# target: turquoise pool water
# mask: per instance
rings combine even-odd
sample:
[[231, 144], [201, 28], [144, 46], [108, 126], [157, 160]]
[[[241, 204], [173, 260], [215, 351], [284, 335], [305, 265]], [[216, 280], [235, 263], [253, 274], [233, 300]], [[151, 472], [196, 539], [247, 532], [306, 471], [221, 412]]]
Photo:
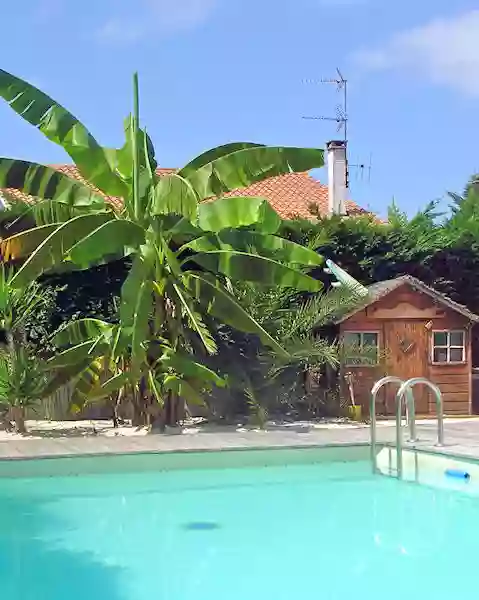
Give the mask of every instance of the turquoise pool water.
[[370, 474], [368, 461], [283, 466], [212, 469], [184, 469], [160, 472], [120, 473], [10, 479], [0, 478], [0, 599], [5, 600], [270, 600], [416, 599], [427, 596], [436, 600], [475, 597], [478, 593], [477, 562], [479, 554], [479, 499], [456, 492], [438, 490]]

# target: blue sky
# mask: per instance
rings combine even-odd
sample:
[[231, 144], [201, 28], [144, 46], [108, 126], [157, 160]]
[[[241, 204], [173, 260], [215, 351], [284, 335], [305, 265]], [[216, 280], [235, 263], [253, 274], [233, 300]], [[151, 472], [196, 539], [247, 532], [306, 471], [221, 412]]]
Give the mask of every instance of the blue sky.
[[[353, 163], [372, 160], [371, 181], [361, 180], [353, 168], [351, 174], [351, 196], [361, 204], [383, 214], [392, 198], [410, 214], [433, 199], [444, 197], [446, 190], [460, 191], [471, 174], [479, 169], [478, 131], [479, 119], [479, 12], [476, 0], [404, 0], [395, 3], [384, 0], [169, 0], [28, 0], [7, 3], [2, 8], [2, 67], [41, 87], [77, 115], [105, 146], [122, 144], [122, 120], [131, 107], [131, 74], [136, 68], [140, 74], [142, 119], [154, 141], [161, 166], [177, 167], [207, 148], [233, 140], [256, 141], [271, 144], [323, 147], [326, 141], [338, 137], [333, 124], [301, 120], [302, 115], [334, 114], [338, 96], [331, 86], [304, 84], [304, 80], [332, 76], [338, 65], [350, 82], [350, 158]], [[69, 162], [61, 149], [53, 145], [4, 106], [0, 105], [0, 155], [19, 157], [46, 163]], [[326, 180], [325, 169], [317, 174]]]

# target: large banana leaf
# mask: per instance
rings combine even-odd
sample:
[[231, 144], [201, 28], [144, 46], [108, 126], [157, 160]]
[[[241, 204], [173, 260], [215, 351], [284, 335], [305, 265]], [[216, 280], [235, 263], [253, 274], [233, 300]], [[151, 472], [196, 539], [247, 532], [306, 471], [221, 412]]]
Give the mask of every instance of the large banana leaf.
[[204, 365], [193, 360], [187, 356], [174, 351], [168, 350], [163, 355], [160, 360], [163, 368], [170, 368], [179, 373], [186, 379], [192, 379], [215, 385], [218, 387], [225, 387], [225, 380], [212, 370]]
[[103, 202], [103, 204], [97, 203], [93, 205], [85, 205], [67, 204], [63, 202], [54, 200], [39, 200], [32, 205], [28, 205], [22, 216], [27, 216], [31, 215], [37, 226], [55, 223], [63, 223], [73, 218], [82, 214], [96, 212], [113, 212], [113, 207]]
[[193, 258], [194, 262], [214, 273], [221, 273], [234, 280], [256, 282], [263, 285], [295, 288], [300, 291], [316, 292], [322, 289], [322, 283], [303, 273], [291, 267], [282, 264], [272, 259], [258, 255], [227, 250], [219, 250], [210, 252], [196, 254]]
[[204, 233], [202, 230], [192, 224], [189, 220], [173, 215], [155, 216], [155, 224], [157, 223], [162, 231], [166, 239], [173, 242], [174, 246], [178, 247], [185, 243], [203, 235]]
[[145, 242], [145, 230], [141, 227], [131, 221], [124, 219], [115, 219], [102, 224], [82, 239], [71, 248], [69, 254], [68, 259], [74, 263], [83, 267], [90, 265], [105, 257], [119, 255], [124, 255], [137, 248]]
[[108, 337], [112, 335], [113, 325], [101, 320], [93, 318], [86, 318], [68, 322], [53, 336], [53, 343], [59, 346], [64, 346], [72, 344], [79, 344], [91, 340], [95, 340], [99, 336]]
[[92, 340], [88, 340], [59, 353], [47, 361], [46, 366], [47, 370], [53, 370], [76, 365], [88, 360], [91, 362], [94, 358], [100, 356], [107, 351], [108, 345], [102, 341], [102, 343], [92, 342]]
[[96, 212], [113, 212], [114, 208], [106, 202], [98, 195], [91, 204], [83, 204], [83, 195], [71, 197], [72, 202], [68, 203], [61, 200], [35, 198], [33, 202], [19, 198], [12, 194], [3, 192], [7, 204], [0, 212], [0, 224], [6, 223], [5, 230], [7, 234], [10, 229], [12, 235], [31, 227], [63, 223], [82, 214]]
[[123, 328], [127, 329], [132, 326], [134, 316], [137, 297], [137, 293], [143, 281], [153, 279], [154, 271], [155, 251], [153, 247], [149, 245], [141, 246], [139, 251], [136, 255], [128, 275], [122, 287], [121, 293], [120, 316], [120, 321]]
[[101, 387], [100, 386], [101, 379], [105, 372], [105, 366], [103, 357], [94, 358], [78, 376], [73, 379], [75, 384], [73, 393], [70, 404], [70, 410], [74, 413], [78, 413], [87, 406], [90, 401], [89, 395], [93, 389]]
[[264, 147], [264, 145], [255, 143], [245, 142], [232, 142], [206, 151], [196, 157], [181, 169], [178, 173], [181, 177], [186, 177], [205, 165], [210, 163], [213, 161], [237, 151], [250, 148]]
[[59, 223], [54, 223], [30, 229], [5, 239], [0, 242], [0, 250], [1, 260], [6, 263], [24, 258], [30, 256], [51, 234], [57, 230], [60, 225]]
[[[146, 131], [139, 128], [135, 115], [130, 114], [124, 121], [124, 126], [126, 142], [121, 149], [110, 149], [106, 151], [108, 156], [128, 186], [130, 193], [124, 197], [126, 207], [130, 215], [136, 214], [137, 218], [146, 214], [150, 201], [151, 193], [150, 189], [158, 179], [155, 173], [157, 165], [154, 148], [151, 140]], [[134, 82], [135, 96], [137, 93], [137, 78], [135, 75]], [[135, 196], [139, 204], [135, 214]], [[135, 191], [135, 185], [138, 185], [138, 195]], [[136, 171], [138, 175], [137, 182], [135, 175]]]
[[155, 186], [153, 201], [151, 207], [151, 215], [164, 215], [173, 214], [185, 217], [188, 221], [192, 222], [196, 219], [197, 205], [198, 203], [194, 189], [187, 180], [176, 174], [160, 176]]
[[128, 372], [121, 372], [114, 375], [100, 385], [92, 386], [91, 388], [87, 393], [87, 398], [89, 402], [101, 400], [108, 397], [122, 388], [129, 383], [130, 375]]
[[189, 273], [185, 278], [187, 284], [192, 293], [209, 314], [223, 322], [241, 331], [248, 333], [256, 334], [264, 344], [274, 350], [279, 355], [287, 355], [287, 353], [277, 341], [254, 319], [250, 316], [231, 294], [224, 289], [215, 278], [206, 273], [201, 275], [193, 273]]
[[[74, 383], [74, 390], [71, 402], [71, 409], [77, 413], [89, 403], [108, 397], [126, 385], [130, 379], [129, 372], [114, 372], [107, 356], [101, 354], [109, 347], [105, 346], [99, 348], [98, 344], [94, 346], [94, 351], [84, 351], [88, 344], [92, 347], [91, 341], [61, 353], [64, 360], [54, 359], [49, 360], [46, 367], [49, 374], [48, 393], [52, 393], [68, 383]], [[78, 359], [70, 364], [61, 364], [71, 362], [75, 351]], [[110, 375], [106, 382], [101, 380]], [[82, 353], [84, 358], [79, 358]]]
[[200, 201], [213, 196], [218, 196], [226, 192], [245, 187], [269, 177], [297, 171], [306, 171], [324, 166], [324, 152], [319, 149], [257, 146], [238, 150], [219, 157], [193, 171], [187, 173], [185, 178], [191, 183]]
[[208, 202], [198, 205], [198, 211], [197, 224], [204, 231], [218, 232], [225, 229], [252, 226], [259, 231], [266, 233], [276, 233], [281, 225], [281, 219], [268, 202], [264, 198], [256, 197], [232, 197], [218, 199], [212, 202]]
[[164, 392], [165, 390], [163, 386], [164, 372], [156, 373], [150, 368], [147, 373], [147, 378], [150, 389], [158, 404], [162, 407], [164, 406]]
[[[68, 254], [71, 248], [79, 241], [102, 224], [114, 218], [110, 213], [94, 213], [92, 214], [87, 214], [76, 217], [57, 227], [53, 232], [48, 235], [22, 265], [12, 280], [12, 285], [18, 287], [22, 287], [36, 279], [43, 273], [53, 266], [61, 263]], [[29, 230], [33, 232], [36, 230]]]
[[198, 252], [207, 252], [224, 249], [236, 250], [242, 252], [248, 252], [274, 258], [279, 261], [283, 261], [287, 263], [309, 266], [320, 266], [323, 262], [323, 258], [313, 250], [277, 236], [247, 231], [233, 230], [224, 230], [215, 235], [209, 235], [198, 238], [180, 248], [179, 252], [188, 249]]
[[132, 324], [132, 339], [131, 362], [131, 366], [134, 373], [138, 372], [146, 360], [146, 342], [149, 337], [149, 331], [150, 315], [152, 311], [153, 303], [153, 291], [152, 282], [146, 279], [141, 282], [137, 291], [134, 316]]
[[188, 293], [177, 284], [173, 282], [172, 286], [173, 290], [172, 297], [176, 296], [178, 300], [178, 306], [183, 308], [184, 313], [187, 315], [190, 328], [196, 332], [202, 342], [204, 347], [209, 354], [215, 354], [217, 351], [217, 345], [212, 335], [205, 324], [201, 316], [197, 311], [191, 298], [190, 298]]
[[129, 274], [122, 287], [120, 310], [120, 320], [122, 329], [126, 334], [131, 336], [132, 344], [132, 370], [137, 372], [146, 356], [145, 342], [149, 336], [149, 321], [153, 306], [153, 295], [152, 280], [154, 272], [154, 264], [155, 254], [153, 246], [142, 246], [141, 250], [136, 256]]
[[4, 189], [0, 191], [0, 224], [7, 233], [8, 229], [12, 227], [12, 223], [18, 222], [31, 210], [32, 206], [30, 203], [25, 200], [19, 198], [14, 194]]
[[195, 388], [182, 378], [174, 374], [169, 374], [164, 377], [163, 384], [163, 389], [171, 391], [188, 402], [191, 405], [204, 406], [205, 402], [202, 396]]
[[21, 160], [0, 158], [0, 188], [11, 188], [19, 190], [28, 195], [38, 197], [44, 200], [52, 199], [71, 206], [78, 206], [105, 207], [105, 202], [103, 197], [95, 193], [92, 188], [72, 179], [66, 175], [53, 168], [39, 164]]
[[88, 368], [92, 361], [91, 357], [87, 357], [72, 364], [59, 367], [52, 366], [47, 363], [46, 368], [48, 378], [48, 382], [45, 389], [43, 391], [43, 396], [48, 396], [53, 394], [66, 385], [79, 378], [82, 374]]
[[107, 194], [114, 196], [125, 196], [129, 191], [110, 163], [104, 149], [98, 143], [84, 125], [61, 105], [31, 84], [5, 71], [0, 69], [0, 97], [4, 98], [14, 111], [18, 113], [25, 120], [36, 127], [50, 140], [63, 147], [73, 160], [81, 173], [88, 181]]
[[[133, 146], [132, 142], [133, 120], [133, 115], [130, 114], [124, 121], [125, 141], [123, 147], [117, 150], [108, 150], [109, 155], [114, 160], [117, 170], [125, 181], [132, 182], [133, 178]], [[139, 129], [139, 167], [148, 171], [150, 175], [154, 173], [157, 167], [157, 163], [153, 144], [148, 134], [143, 130]]]

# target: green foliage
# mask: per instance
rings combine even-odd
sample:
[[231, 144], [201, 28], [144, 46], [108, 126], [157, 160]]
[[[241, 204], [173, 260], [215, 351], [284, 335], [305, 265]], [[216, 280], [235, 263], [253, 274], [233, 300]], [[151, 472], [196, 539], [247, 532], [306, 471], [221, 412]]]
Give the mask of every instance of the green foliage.
[[[24, 292], [33, 279], [40, 278], [33, 296], [45, 299], [31, 312], [16, 309], [23, 319], [22, 329], [49, 353], [55, 348], [44, 345], [46, 333], [64, 327], [53, 343], [63, 351], [49, 362], [50, 387], [75, 380], [80, 403], [103, 397], [129, 385], [135, 393], [144, 394], [144, 390], [161, 405], [179, 396], [195, 403], [214, 386], [223, 385], [225, 371], [232, 385], [244, 389], [253, 412], [266, 389], [265, 376], [282, 377], [337, 365], [343, 351], [325, 328], [328, 321], [356, 301], [349, 290], [328, 288], [331, 279], [324, 273], [322, 257], [329, 258], [364, 285], [409, 273], [479, 314], [479, 191], [475, 175], [461, 195], [451, 194], [451, 214], [441, 214], [435, 201], [409, 219], [393, 202], [385, 224], [367, 215], [353, 219], [319, 218], [316, 223], [299, 219], [283, 222], [262, 198], [221, 197], [226, 192], [292, 170], [304, 171], [323, 164], [323, 152], [315, 149], [272, 148], [250, 143], [233, 143], [206, 151], [175, 174], [158, 177], [152, 141], [140, 126], [136, 87], [134, 113], [125, 120], [125, 144], [119, 149], [103, 148], [74, 116], [42, 92], [6, 72], [0, 70], [0, 94], [14, 110], [69, 153], [90, 185], [123, 199], [123, 210], [115, 212], [91, 189], [45, 166], [0, 158], [0, 183], [39, 197], [35, 205], [22, 205], [6, 195], [7, 207], [0, 215], [2, 260], [22, 263], [14, 276], [8, 275], [9, 288]], [[57, 310], [52, 315], [48, 306], [55, 297]], [[0, 312], [13, 323], [7, 305]]]
[[[48, 206], [41, 214], [31, 213], [36, 226], [8, 237], [0, 242], [3, 260], [20, 262], [10, 284], [21, 289], [40, 277], [66, 269], [79, 270], [131, 257], [131, 264], [119, 294], [119, 306], [113, 320], [68, 323], [53, 343], [65, 345], [63, 352], [48, 361], [52, 388], [69, 380], [74, 381], [84, 400], [106, 397], [128, 383], [141, 395], [146, 388], [160, 405], [179, 397], [194, 403], [214, 385], [224, 385], [223, 379], [201, 364], [192, 349], [197, 342], [205, 354], [216, 352], [216, 344], [206, 322], [209, 318], [222, 319], [234, 327], [255, 334], [279, 356], [287, 353], [269, 332], [245, 310], [230, 291], [231, 281], [245, 281], [312, 292], [322, 289], [322, 284], [304, 271], [304, 267], [321, 264], [315, 252], [281, 240], [275, 235], [282, 222], [263, 199], [251, 199], [240, 203], [237, 198], [221, 198], [221, 194], [279, 174], [323, 166], [323, 150], [273, 147], [247, 143], [233, 143], [207, 151], [174, 174], [158, 176], [153, 146], [145, 130], [140, 128], [137, 79], [134, 75], [134, 110], [125, 122], [125, 143], [120, 149], [104, 149], [78, 119], [38, 89], [0, 69], [0, 94], [17, 113], [69, 153], [88, 184], [111, 196], [120, 196], [124, 208], [116, 213], [87, 188], [53, 172], [51, 168], [13, 160], [0, 160], [0, 180], [19, 190], [39, 197]], [[230, 237], [222, 237], [223, 229], [229, 230]]]
[[254, 336], [245, 336], [235, 331], [222, 329], [217, 333], [220, 340], [218, 355], [211, 358], [210, 363], [216, 368], [227, 373], [232, 391], [230, 400], [234, 401], [239, 412], [246, 407], [253, 423], [261, 425], [270, 410], [298, 410], [298, 402], [307, 399], [306, 380], [311, 377], [322, 377], [326, 371], [335, 371], [339, 364], [342, 348], [335, 338], [334, 329], [330, 327], [331, 321], [358, 305], [361, 299], [345, 287], [333, 288], [329, 291], [304, 298], [293, 291], [276, 288], [264, 288], [244, 283], [235, 285], [235, 292], [240, 302], [267, 331], [273, 333], [286, 352], [277, 353], [272, 349], [263, 348]]
[[[93, 203], [105, 209], [105, 202], [103, 198], [94, 192], [92, 188], [73, 180], [54, 168], [25, 161], [4, 158], [0, 158], [0, 188], [14, 188], [22, 187], [26, 194], [48, 200], [54, 199], [58, 202], [67, 206], [81, 210], [82, 207], [89, 206]], [[34, 210], [26, 206], [24, 206], [25, 210]]]
[[[35, 87], [5, 71], [0, 69], [0, 94], [15, 112], [32, 125], [36, 127], [50, 140], [59, 145], [68, 153], [80, 170], [85, 179], [106, 193], [112, 195], [122, 195], [125, 189], [124, 184], [111, 164], [107, 152], [98, 143], [84, 125], [79, 122], [77, 118], [47, 95]], [[12, 187], [20, 189], [17, 181]], [[44, 193], [38, 193], [37, 196], [45, 198]]]
[[[467, 306], [471, 311], [479, 313], [479, 195], [475, 186], [469, 185], [466, 196], [456, 196], [448, 215], [438, 211], [437, 202], [432, 202], [412, 217], [408, 217], [393, 204], [390, 208], [387, 223], [381, 223], [368, 216], [351, 219], [322, 218], [316, 223], [295, 220], [284, 223], [280, 231], [282, 235], [298, 243], [305, 244], [319, 235], [322, 235], [321, 253], [326, 258], [332, 259], [356, 279], [366, 285], [404, 275], [414, 276], [456, 301]], [[328, 279], [321, 270], [315, 270], [311, 274], [326, 283]]]
[[48, 380], [47, 376], [43, 370], [41, 361], [27, 348], [18, 346], [9, 350], [3, 349], [0, 353], [0, 411], [6, 412], [13, 407], [18, 407], [24, 409], [37, 406], [44, 394], [47, 386]]
[[[479, 314], [479, 190], [471, 182], [464, 197], [459, 198], [448, 215], [439, 213], [436, 202], [431, 202], [421, 211], [410, 218], [394, 204], [390, 207], [388, 223], [381, 223], [368, 216], [351, 219], [320, 218], [317, 223], [298, 219], [282, 223], [280, 234], [299, 244], [320, 251], [322, 255], [340, 265], [356, 279], [365, 285], [407, 274], [414, 276]], [[347, 352], [348, 358], [363, 362], [368, 359], [363, 349], [333, 345], [334, 331], [328, 337], [328, 329], [323, 329], [333, 314], [347, 312], [347, 300], [341, 297], [341, 288], [332, 290], [324, 295], [315, 295], [308, 299], [292, 294], [290, 300], [293, 310], [287, 310], [287, 295], [276, 290], [255, 290], [250, 287], [240, 289], [236, 286], [237, 293], [241, 294], [252, 315], [269, 331], [268, 314], [274, 315], [272, 328], [288, 353], [287, 360], [277, 360], [272, 370], [282, 376], [294, 364], [293, 373], [314, 369], [322, 363], [335, 366]], [[267, 397], [264, 381], [264, 364], [259, 366], [255, 357], [263, 352], [249, 338], [245, 340], [233, 335], [231, 339], [226, 335], [225, 349], [221, 346], [225, 364], [234, 362], [239, 385], [248, 388], [245, 384], [246, 378], [238, 376], [240, 369], [249, 374], [255, 385], [255, 398]], [[311, 270], [311, 274], [328, 286], [331, 279], [321, 268]], [[295, 338], [295, 323], [304, 327], [304, 337]], [[311, 332], [316, 327], [327, 336], [311, 339]], [[479, 356], [472, 359], [479, 365]], [[335, 295], [338, 301], [334, 307]], [[381, 354], [380, 361], [386, 360]], [[269, 304], [271, 313], [266, 308]]]
[[46, 352], [50, 333], [49, 324], [54, 307], [56, 292], [53, 288], [43, 289], [36, 281], [24, 288], [15, 288], [12, 283], [14, 271], [2, 264], [0, 268], [0, 344], [7, 346], [18, 345], [27, 345], [41, 354]]

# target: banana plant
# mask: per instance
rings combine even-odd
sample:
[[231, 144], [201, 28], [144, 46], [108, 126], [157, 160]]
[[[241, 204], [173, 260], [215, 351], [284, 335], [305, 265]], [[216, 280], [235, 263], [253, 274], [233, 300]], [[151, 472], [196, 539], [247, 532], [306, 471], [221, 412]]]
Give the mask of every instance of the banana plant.
[[[323, 262], [317, 253], [278, 236], [281, 220], [264, 198], [224, 197], [226, 193], [270, 177], [294, 171], [305, 171], [323, 166], [323, 150], [271, 146], [245, 142], [231, 143], [206, 151], [173, 174], [159, 176], [153, 145], [145, 129], [140, 127], [138, 77], [134, 75], [133, 111], [125, 121], [125, 144], [119, 149], [104, 148], [78, 119], [38, 88], [0, 69], [0, 96], [22, 117], [70, 155], [85, 183], [72, 179], [50, 167], [21, 160], [0, 158], [0, 188], [14, 188], [36, 198], [20, 208], [22, 216], [29, 214], [36, 226], [0, 241], [2, 260], [20, 264], [11, 284], [21, 288], [48, 271], [65, 268], [85, 269], [97, 264], [129, 255], [133, 265], [123, 286], [117, 324], [83, 322], [70, 324], [57, 341], [68, 345], [50, 364], [60, 378], [70, 376], [79, 380], [92, 370], [96, 372], [86, 396], [99, 397], [109, 395], [128, 381], [142, 384], [160, 403], [174, 395], [195, 401], [211, 385], [223, 385], [223, 379], [201, 365], [200, 354], [192, 349], [198, 341], [204, 353], [214, 354], [217, 347], [205, 321], [212, 318], [258, 336], [264, 344], [280, 354], [287, 352], [238, 302], [232, 292], [234, 281], [246, 281], [261, 285], [287, 287], [309, 292], [321, 290], [321, 284], [306, 273]], [[111, 366], [120, 360], [129, 367], [109, 377], [99, 375], [98, 359], [109, 365], [102, 373], [111, 373]], [[106, 198], [120, 198], [118, 210]]]

